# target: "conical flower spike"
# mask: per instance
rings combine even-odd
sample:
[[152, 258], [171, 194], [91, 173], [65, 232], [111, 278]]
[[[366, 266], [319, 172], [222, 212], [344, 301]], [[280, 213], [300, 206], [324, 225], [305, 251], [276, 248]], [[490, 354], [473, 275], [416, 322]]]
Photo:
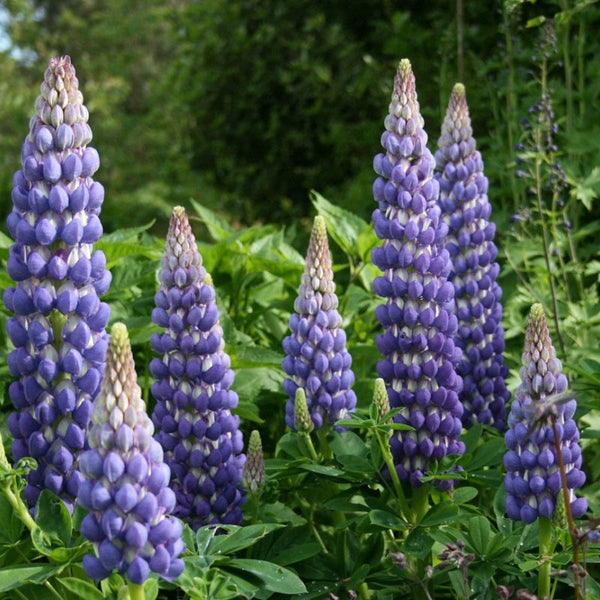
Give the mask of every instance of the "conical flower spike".
[[300, 433], [309, 434], [314, 430], [314, 426], [307, 404], [305, 392], [302, 388], [297, 388], [295, 396], [294, 411], [294, 430]]
[[212, 281], [204, 268], [185, 210], [181, 207], [175, 207], [171, 218], [159, 275], [161, 286], [155, 297], [156, 306], [152, 314], [153, 321], [165, 331], [161, 334], [154, 334], [151, 343], [160, 357], [152, 360], [150, 370], [156, 380], [151, 389], [157, 401], [152, 417], [157, 430], [156, 438], [165, 450], [165, 459], [172, 472], [171, 485], [178, 500], [175, 514], [195, 528], [211, 523], [239, 524], [242, 519], [241, 505], [243, 501], [241, 481], [244, 460], [242, 435], [239, 429], [239, 418], [230, 412], [238, 405], [238, 395], [230, 389], [234, 377], [229, 357], [224, 350], [224, 341]]
[[84, 448], [93, 401], [100, 388], [107, 344], [105, 331], [110, 309], [98, 299], [109, 287], [111, 279], [103, 252], [92, 248], [103, 232], [99, 217], [104, 195], [103, 186], [92, 178], [99, 165], [98, 152], [89, 145], [92, 138], [87, 112], [70, 57], [66, 56], [50, 60], [22, 150], [22, 167], [13, 177], [12, 210], [7, 220], [9, 232], [16, 242], [10, 248], [6, 271], [17, 284], [4, 292], [4, 302], [8, 311], [16, 315], [7, 320], [7, 331], [15, 347], [8, 357], [9, 371], [16, 380], [9, 386], [9, 393], [16, 411], [9, 416], [8, 425], [14, 440], [12, 450], [15, 461], [25, 456], [33, 456], [39, 467], [28, 474], [24, 497], [30, 506], [34, 505], [42, 489], [46, 488], [59, 495], [71, 509], [82, 477], [76, 468], [78, 453]]
[[95, 402], [89, 436], [90, 449], [82, 453], [79, 466], [85, 478], [79, 488], [78, 503], [90, 511], [81, 524], [81, 533], [94, 544], [96, 556], [86, 555], [83, 560], [84, 571], [92, 578], [98, 580], [108, 577], [114, 569], [127, 576], [133, 584], [143, 584], [151, 570], [168, 579], [175, 579], [184, 569], [183, 561], [178, 558], [185, 547], [181, 539], [182, 527], [178, 519], [170, 517], [175, 505], [175, 495], [169, 487], [170, 470], [163, 460], [163, 452], [160, 444], [153, 439], [154, 427], [146, 412], [137, 379], [126, 326], [117, 322], [112, 328], [102, 389]]
[[381, 378], [376, 378], [375, 383], [373, 397], [373, 402], [376, 408], [378, 421], [382, 421], [386, 414], [390, 412], [390, 407], [388, 395], [384, 380]]
[[451, 95], [436, 154], [436, 178], [440, 187], [440, 203], [443, 221], [449, 226], [449, 233], [444, 244], [453, 262], [453, 268], [449, 278], [454, 284], [458, 326], [455, 342], [464, 352], [456, 370], [463, 377], [463, 390], [459, 396], [464, 408], [463, 423], [466, 428], [477, 422], [492, 425], [502, 431], [506, 424], [506, 405], [511, 396], [504, 383], [509, 370], [503, 365], [504, 337], [502, 322], [501, 288], [496, 281], [500, 265], [496, 262], [497, 250], [494, 244], [495, 224], [490, 222], [491, 206], [487, 196], [488, 181], [483, 172], [483, 163], [473, 137], [464, 85], [456, 84]]
[[354, 382], [354, 375], [351, 369], [352, 359], [346, 348], [346, 335], [341, 326], [342, 319], [337, 309], [339, 300], [336, 295], [325, 221], [320, 215], [315, 218], [307, 252], [305, 269], [294, 306], [295, 312], [291, 315], [289, 323], [292, 334], [283, 340], [283, 347], [286, 354], [282, 367], [289, 377], [284, 382], [284, 388], [289, 397], [286, 407], [286, 424], [295, 430], [294, 412], [296, 389], [304, 389], [307, 406], [315, 428], [320, 428], [325, 421], [333, 423], [346, 417], [356, 407], [356, 397], [351, 388]]
[[[374, 281], [375, 292], [386, 300], [375, 312], [386, 333], [377, 337], [377, 346], [384, 358], [377, 366], [378, 374], [386, 383], [391, 407], [404, 409], [393, 420], [413, 426], [415, 431], [396, 432], [390, 440], [399, 479], [418, 487], [431, 459], [442, 460], [447, 454], [463, 454], [465, 445], [457, 440], [462, 430], [461, 418], [463, 409], [457, 397], [463, 383], [454, 370], [462, 352], [453, 345], [458, 323], [453, 312], [454, 286], [447, 279], [451, 266], [448, 252], [440, 246], [447, 232], [447, 226], [441, 222], [438, 201], [439, 186], [433, 177], [434, 159], [426, 145], [427, 137], [419, 110], [414, 78], [409, 60], [401, 60], [394, 82], [392, 98], [381, 141], [385, 151], [374, 157], [374, 169], [379, 176], [372, 187], [378, 206], [372, 217], [376, 233], [383, 243], [372, 251], [372, 260], [384, 273]], [[448, 487], [452, 483], [440, 482], [441, 487]]]
[[586, 474], [581, 470], [582, 458], [579, 443], [579, 430], [573, 418], [576, 408], [576, 401], [568, 398], [567, 389], [568, 381], [561, 371], [562, 365], [552, 344], [542, 306], [536, 303], [531, 310], [525, 337], [524, 351], [522, 356], [521, 381], [510, 410], [505, 440], [508, 450], [503, 460], [507, 471], [505, 478], [507, 513], [511, 519], [532, 523], [539, 516], [549, 518], [553, 516], [561, 490], [561, 477], [552, 422], [555, 422], [571, 500], [571, 509], [574, 518], [582, 517], [588, 506], [586, 498], [576, 498], [573, 491], [583, 486]]
[[251, 432], [247, 450], [247, 459], [243, 469], [242, 482], [247, 491], [253, 494], [260, 494], [265, 485], [265, 465], [261, 439], [260, 434], [256, 429]]

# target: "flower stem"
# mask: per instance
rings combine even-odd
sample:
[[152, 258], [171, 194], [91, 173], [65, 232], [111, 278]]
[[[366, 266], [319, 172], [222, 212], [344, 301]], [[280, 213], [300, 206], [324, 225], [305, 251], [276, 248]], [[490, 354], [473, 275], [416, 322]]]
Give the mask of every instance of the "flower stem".
[[414, 526], [418, 525], [429, 509], [429, 484], [423, 484], [419, 487], [413, 488], [412, 517], [411, 521]]
[[128, 580], [128, 586], [129, 596], [130, 600], [145, 600], [145, 595], [144, 590], [142, 585], [135, 584]]
[[5, 496], [19, 517], [27, 528], [32, 532], [37, 526], [20, 496], [14, 493], [13, 489], [9, 485], [2, 490]]
[[401, 512], [404, 517], [408, 522], [411, 512], [402, 488], [395, 466], [391, 452], [390, 446], [386, 439], [382, 439], [382, 433], [375, 429], [374, 432], [383, 455], [385, 463], [388, 469], [395, 493], [400, 506]]
[[327, 438], [327, 434], [329, 427], [320, 427], [317, 432], [321, 453], [326, 460], [333, 459], [333, 453], [328, 443]]
[[575, 600], [580, 600], [581, 596], [581, 585], [579, 571], [579, 542], [577, 534], [577, 530], [574, 523], [571, 509], [569, 488], [567, 482], [566, 475], [559, 436], [555, 421], [553, 421], [552, 426], [561, 481], [564, 498], [565, 509], [569, 531], [572, 543], [573, 551], [574, 577], [574, 582]]
[[540, 557], [543, 562], [540, 566], [538, 576], [538, 597], [541, 598], [550, 594], [551, 550], [552, 552], [552, 523], [550, 519], [544, 517], [540, 517], [539, 528], [539, 547]]
[[305, 432], [300, 434], [305, 443], [314, 462], [318, 462], [318, 455], [313, 444], [310, 434]]

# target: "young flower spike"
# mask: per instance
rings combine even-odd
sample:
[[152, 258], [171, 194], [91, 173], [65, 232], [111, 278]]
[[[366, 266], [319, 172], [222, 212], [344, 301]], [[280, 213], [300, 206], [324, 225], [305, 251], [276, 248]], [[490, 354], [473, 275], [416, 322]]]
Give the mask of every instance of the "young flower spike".
[[81, 524], [81, 533], [93, 543], [96, 555], [86, 555], [83, 560], [83, 568], [92, 579], [99, 580], [108, 577], [115, 568], [132, 582], [140, 586], [152, 571], [168, 579], [175, 579], [183, 570], [183, 561], [178, 558], [185, 546], [181, 538], [182, 528], [178, 519], [170, 517], [175, 505], [175, 495], [168, 486], [170, 475], [169, 467], [163, 462], [163, 451], [159, 443], [153, 439], [154, 428], [141, 395], [126, 327], [121, 322], [112, 326], [106, 364], [106, 371], [100, 393], [95, 401], [89, 437], [89, 449], [80, 455], [80, 468], [85, 478], [79, 488], [78, 503], [90, 511]]
[[265, 483], [265, 465], [261, 439], [260, 434], [257, 430], [252, 430], [248, 445], [246, 459], [243, 469], [242, 481], [245, 488], [249, 493], [259, 495], [263, 490]]
[[[372, 187], [378, 206], [372, 216], [376, 234], [384, 242], [372, 252], [373, 262], [385, 273], [374, 281], [375, 292], [386, 300], [375, 312], [386, 332], [377, 338], [377, 347], [385, 358], [377, 364], [378, 375], [386, 382], [391, 408], [404, 408], [393, 420], [413, 426], [415, 431], [398, 431], [390, 440], [399, 479], [418, 487], [431, 459], [442, 460], [447, 454], [463, 454], [465, 445], [457, 440], [462, 430], [461, 418], [463, 410], [457, 396], [463, 383], [454, 370], [462, 352], [453, 344], [458, 324], [453, 311], [454, 286], [447, 279], [451, 266], [448, 252], [440, 246], [447, 232], [447, 226], [441, 222], [438, 201], [439, 185], [433, 177], [434, 159], [427, 147], [427, 136], [424, 130], [410, 62], [404, 58], [400, 63], [394, 82], [392, 98], [381, 142], [386, 152], [375, 156], [374, 169], [379, 176]], [[439, 482], [441, 486], [452, 484]]]
[[573, 491], [584, 485], [586, 475], [581, 469], [582, 459], [578, 428], [573, 418], [577, 402], [566, 394], [568, 381], [561, 371], [562, 365], [552, 344], [542, 306], [535, 303], [531, 309], [525, 337], [524, 351], [522, 355], [521, 382], [511, 407], [505, 441], [508, 450], [504, 457], [504, 464], [507, 470], [505, 480], [507, 513], [511, 519], [532, 523], [539, 516], [551, 518], [561, 491], [561, 477], [554, 428], [558, 435], [563, 464], [566, 472], [566, 481], [570, 491], [570, 504], [573, 517], [578, 518], [584, 514], [588, 505], [586, 498], [576, 498]]
[[162, 446], [172, 473], [171, 485], [177, 498], [176, 515], [196, 529], [202, 525], [213, 523], [238, 524], [242, 519], [241, 506], [244, 500], [241, 487], [242, 469], [244, 462], [242, 434], [239, 430], [239, 418], [230, 412], [238, 405], [238, 395], [230, 389], [234, 375], [231, 369], [229, 356], [225, 353], [223, 335], [212, 281], [204, 268], [185, 210], [181, 207], [175, 207], [171, 218], [159, 275], [161, 286], [155, 297], [156, 306], [152, 314], [153, 321], [165, 331], [161, 334], [154, 334], [151, 341], [154, 348], [162, 357], [151, 360], [150, 370], [156, 380], [151, 389], [157, 401], [152, 417], [157, 430], [156, 438]]
[[306, 258], [305, 269], [294, 305], [295, 312], [290, 316], [289, 325], [292, 333], [283, 340], [283, 347], [286, 354], [282, 367], [288, 376], [283, 385], [289, 399], [286, 405], [286, 424], [295, 431], [294, 414], [296, 390], [302, 388], [305, 393], [307, 406], [315, 428], [320, 428], [326, 421], [332, 424], [345, 417], [356, 407], [356, 394], [350, 389], [354, 382], [354, 375], [351, 369], [352, 359], [346, 348], [346, 335], [341, 326], [342, 319], [337, 309], [338, 299], [336, 294], [325, 220], [318, 215], [314, 220]]
[[490, 222], [491, 206], [487, 196], [488, 181], [483, 172], [483, 163], [473, 137], [464, 85], [456, 84], [452, 92], [438, 145], [435, 177], [440, 187], [440, 203], [443, 221], [449, 226], [449, 233], [444, 243], [454, 264], [449, 279], [454, 284], [458, 329], [454, 341], [463, 351], [462, 360], [458, 363], [457, 371], [463, 380], [463, 389], [459, 396], [464, 408], [463, 425], [468, 428], [476, 422], [492, 425], [502, 432], [506, 423], [506, 405], [511, 395], [504, 384], [509, 370], [503, 365], [504, 337], [502, 322], [501, 288], [496, 280], [499, 272], [499, 264], [495, 261], [497, 250], [494, 244], [495, 224]]
[[9, 371], [15, 379], [8, 389], [16, 411], [8, 417], [8, 426], [14, 439], [12, 450], [15, 461], [25, 456], [35, 457], [39, 466], [28, 475], [24, 496], [30, 506], [34, 505], [42, 489], [47, 488], [61, 497], [71, 509], [82, 477], [76, 468], [76, 456], [84, 447], [93, 402], [100, 388], [107, 343], [105, 329], [109, 316], [109, 306], [98, 299], [109, 287], [111, 279], [103, 252], [92, 248], [103, 232], [99, 217], [104, 194], [103, 186], [91, 178], [99, 166], [98, 152], [89, 145], [92, 138], [87, 112], [70, 57], [51, 58], [22, 151], [22, 168], [14, 174], [12, 196], [13, 208], [7, 220], [9, 232], [15, 240], [9, 251], [7, 271], [16, 284], [4, 292], [4, 302], [8, 311], [16, 315], [7, 320], [7, 331], [15, 347], [8, 357]]

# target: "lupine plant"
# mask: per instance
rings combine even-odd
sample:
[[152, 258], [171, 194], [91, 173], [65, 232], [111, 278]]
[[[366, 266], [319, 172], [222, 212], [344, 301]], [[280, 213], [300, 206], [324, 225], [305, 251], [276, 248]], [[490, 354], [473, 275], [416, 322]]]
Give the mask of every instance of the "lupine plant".
[[328, 423], [333, 424], [347, 416], [356, 407], [356, 396], [351, 387], [354, 382], [354, 375], [351, 369], [352, 358], [346, 347], [346, 333], [341, 327], [342, 320], [339, 313], [326, 227], [324, 218], [318, 215], [314, 221], [306, 258], [305, 269], [294, 305], [295, 312], [291, 315], [289, 324], [292, 334], [284, 338], [283, 345], [286, 356], [281, 366], [288, 376], [283, 385], [290, 398], [286, 405], [286, 424], [295, 431], [295, 399], [298, 388], [304, 389], [306, 404], [315, 428], [319, 428]]
[[151, 571], [170, 579], [176, 578], [183, 570], [183, 562], [179, 557], [185, 546], [181, 539], [182, 528], [179, 520], [170, 516], [175, 507], [176, 499], [173, 490], [169, 487], [170, 469], [163, 461], [163, 449], [153, 437], [154, 428], [141, 395], [126, 327], [120, 322], [112, 326], [106, 361], [106, 370], [100, 392], [94, 404], [88, 440], [90, 449], [80, 454], [80, 467], [85, 479], [81, 483], [77, 499], [78, 504], [90, 511], [81, 523], [82, 534], [94, 544], [95, 555], [86, 555], [83, 560], [83, 569], [94, 580], [106, 579], [114, 568], [126, 575], [130, 583], [130, 592], [132, 600], [144, 597], [141, 587]]
[[10, 250], [6, 271], [17, 284], [3, 292], [6, 309], [16, 314], [7, 321], [7, 330], [15, 348], [8, 356], [9, 369], [15, 380], [8, 389], [15, 409], [7, 421], [14, 440], [12, 451], [15, 462], [26, 456], [34, 457], [39, 465], [29, 473], [24, 495], [30, 506], [34, 506], [41, 490], [48, 489], [62, 497], [71, 509], [82, 477], [76, 467], [78, 453], [86, 446], [86, 434], [94, 399], [99, 390], [106, 349], [105, 327], [109, 316], [109, 307], [98, 298], [108, 290], [111, 279], [103, 252], [92, 248], [103, 232], [99, 217], [104, 195], [103, 186], [91, 178], [99, 166], [98, 152], [89, 145], [92, 135], [75, 71], [69, 56], [50, 60], [22, 151], [22, 168], [14, 174], [13, 209], [8, 218], [8, 228], [15, 241]]
[[[410, 481], [412, 486], [420, 486], [423, 476], [429, 472], [432, 460], [440, 461], [447, 455], [464, 453], [464, 443], [458, 440], [461, 433], [463, 408], [458, 397], [463, 382], [455, 370], [461, 355], [460, 348], [453, 343], [458, 324], [454, 311], [454, 286], [448, 279], [451, 267], [449, 253], [442, 245], [448, 229], [440, 218], [441, 212], [438, 202], [439, 183], [433, 176], [435, 161], [427, 146], [427, 138], [415, 88], [415, 80], [409, 60], [403, 59], [399, 65], [381, 143], [386, 152], [375, 155], [374, 168], [378, 176], [372, 188], [378, 206], [372, 216], [376, 234], [384, 242], [372, 252], [373, 262], [385, 273], [374, 281], [375, 292], [387, 301], [377, 308], [377, 317], [386, 331], [377, 337], [377, 347], [385, 358], [378, 363], [377, 371], [387, 384], [391, 408], [402, 407], [395, 420], [399, 423], [411, 426], [415, 431], [399, 431], [390, 441], [400, 481]], [[447, 487], [451, 482], [447, 480], [438, 484]]]
[[170, 222], [159, 277], [161, 286], [155, 297], [156, 307], [152, 313], [153, 321], [165, 331], [152, 336], [152, 346], [162, 357], [153, 359], [150, 366], [152, 374], [157, 380], [151, 388], [157, 403], [152, 416], [157, 430], [156, 438], [164, 449], [172, 474], [172, 484], [177, 500], [176, 514], [196, 529], [204, 524], [215, 523], [238, 524], [242, 518], [241, 506], [244, 500], [240, 484], [244, 459], [242, 435], [238, 428], [239, 418], [230, 411], [237, 406], [238, 396], [230, 387], [234, 377], [229, 357], [224, 350], [224, 341], [212, 281], [204, 268], [185, 210], [175, 206]]
[[[587, 487], [582, 465], [598, 425], [588, 397], [578, 392], [577, 406], [568, 388], [578, 368], [557, 358], [541, 306], [533, 306], [527, 328], [520, 384], [502, 437], [507, 402], [498, 270], [486, 180], [472, 134], [463, 86], [453, 89], [436, 159], [430, 151], [409, 60], [399, 62], [380, 152], [374, 159], [376, 208], [370, 223], [314, 193], [316, 213], [305, 262], [295, 248], [298, 223], [280, 230], [269, 224], [241, 230], [197, 202], [190, 203], [215, 244], [196, 237], [183, 207], [173, 209], [165, 242], [143, 223], [100, 239], [114, 277], [108, 299], [116, 321], [109, 341], [104, 331], [109, 308], [97, 299], [110, 282], [103, 255], [92, 248], [101, 232], [98, 217], [103, 188], [91, 179], [97, 160], [71, 63], [65, 58], [51, 60], [15, 181], [9, 231], [16, 241], [4, 256], [13, 284], [5, 294], [8, 333], [15, 347], [4, 369], [18, 380], [6, 384], [17, 412], [8, 418], [15, 467], [0, 450], [0, 600], [225, 600], [263, 598], [394, 600], [400, 597], [424, 599], [600, 598], [597, 567], [600, 518], [583, 519], [599, 506], [594, 465], [586, 459]], [[252, 431], [244, 457], [242, 431]], [[509, 342], [523, 330], [512, 323]]]
[[[575, 399], [567, 391], [568, 384], [550, 337], [546, 320], [541, 304], [534, 304], [531, 310], [527, 327], [520, 374], [521, 382], [510, 411], [505, 439], [508, 450], [504, 457], [504, 464], [507, 470], [505, 480], [507, 513], [510, 518], [528, 523], [540, 518], [540, 551], [551, 552], [552, 526], [551, 520], [558, 512], [566, 513], [569, 529], [573, 532], [573, 519], [582, 517], [588, 507], [587, 498], [576, 498], [574, 491], [585, 484], [585, 473], [581, 470], [582, 458], [579, 429], [573, 417], [577, 406]], [[549, 564], [540, 570], [540, 596], [549, 593]]]
[[438, 144], [435, 177], [440, 187], [440, 203], [443, 221], [449, 226], [449, 232], [444, 244], [452, 261], [452, 269], [449, 278], [454, 285], [458, 327], [454, 342], [464, 351], [456, 370], [463, 380], [463, 388], [459, 396], [464, 409], [463, 424], [468, 428], [475, 422], [492, 425], [501, 431], [506, 427], [506, 404], [511, 396], [504, 383], [509, 371], [503, 364], [504, 340], [502, 321], [501, 289], [497, 281], [499, 265], [496, 261], [497, 249], [494, 243], [495, 224], [490, 221], [491, 205], [487, 197], [488, 181], [483, 172], [483, 163], [473, 135], [464, 85], [456, 84], [452, 91]]

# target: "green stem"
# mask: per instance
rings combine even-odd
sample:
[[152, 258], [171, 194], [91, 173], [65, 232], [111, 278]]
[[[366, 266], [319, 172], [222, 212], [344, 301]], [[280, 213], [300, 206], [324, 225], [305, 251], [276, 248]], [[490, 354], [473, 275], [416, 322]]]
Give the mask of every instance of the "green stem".
[[37, 526], [24, 503], [18, 495], [14, 493], [14, 491], [8, 486], [2, 489], [5, 496], [19, 517], [27, 528], [32, 532]]
[[414, 526], [418, 525], [428, 511], [429, 509], [429, 493], [430, 485], [426, 483], [419, 487], [413, 488], [412, 505], [412, 517], [411, 521]]
[[328, 443], [327, 438], [327, 432], [330, 427], [320, 427], [317, 432], [321, 453], [326, 460], [329, 460], [333, 458], [333, 453]]
[[309, 433], [304, 432], [299, 434], [304, 441], [314, 462], [318, 462], [318, 455], [313, 444], [311, 437]]
[[579, 573], [580, 569], [579, 560], [579, 541], [576, 527], [572, 515], [570, 495], [562, 453], [561, 442], [556, 425], [556, 421], [552, 421], [552, 426], [558, 463], [561, 480], [561, 485], [563, 493], [568, 527], [572, 543], [573, 553], [574, 577], [574, 584], [575, 600], [581, 600], [581, 583]]
[[375, 434], [387, 467], [390, 474], [390, 476], [397, 499], [400, 505], [401, 512], [405, 519], [408, 520], [411, 512], [402, 488], [395, 466], [391, 452], [390, 446], [386, 439], [382, 439], [382, 433], [375, 429]]
[[540, 566], [538, 574], [538, 597], [541, 598], [550, 594], [550, 590], [551, 578], [550, 580], [551, 564], [552, 540], [552, 521], [544, 517], [540, 517], [539, 526], [539, 547], [540, 557], [543, 562]]
[[585, 114], [585, 63], [584, 59], [585, 39], [585, 19], [580, 17], [579, 24], [577, 55], [578, 71], [578, 81], [579, 103], [579, 115], [580, 125], [582, 125]]
[[144, 590], [142, 585], [135, 584], [128, 580], [128, 586], [129, 596], [130, 600], [145, 600], [145, 595]]
[[63, 598], [50, 583], [50, 582], [46, 580], [43, 584], [46, 588], [50, 590], [51, 594], [57, 598], [59, 600], [63, 600]]

